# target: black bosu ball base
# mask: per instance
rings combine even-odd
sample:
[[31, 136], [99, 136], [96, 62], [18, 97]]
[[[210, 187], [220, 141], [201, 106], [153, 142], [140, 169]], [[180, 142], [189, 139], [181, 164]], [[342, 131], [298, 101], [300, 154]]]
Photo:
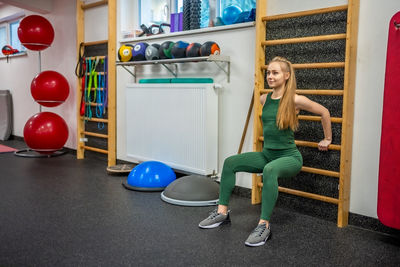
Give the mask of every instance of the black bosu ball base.
[[161, 194], [161, 198], [162, 200], [171, 204], [183, 206], [210, 206], [218, 204], [219, 194], [219, 186], [216, 182], [205, 176], [197, 175], [189, 175], [177, 179], [167, 186]]

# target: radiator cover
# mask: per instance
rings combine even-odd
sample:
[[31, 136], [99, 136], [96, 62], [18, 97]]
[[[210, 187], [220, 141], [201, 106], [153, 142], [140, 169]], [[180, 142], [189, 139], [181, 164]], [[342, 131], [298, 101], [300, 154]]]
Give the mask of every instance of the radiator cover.
[[214, 88], [214, 84], [128, 84], [126, 88], [126, 158], [136, 162], [155, 160], [160, 161], [175, 169], [198, 174], [206, 175], [216, 173], [218, 169], [218, 95]]

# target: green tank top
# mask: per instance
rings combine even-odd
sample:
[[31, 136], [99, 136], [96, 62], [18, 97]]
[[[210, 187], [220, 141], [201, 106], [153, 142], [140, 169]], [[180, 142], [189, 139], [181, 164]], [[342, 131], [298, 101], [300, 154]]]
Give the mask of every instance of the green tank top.
[[273, 149], [285, 149], [292, 148], [296, 147], [294, 140], [294, 132], [289, 128], [280, 131], [276, 124], [276, 117], [279, 105], [280, 99], [271, 99], [271, 93], [268, 94], [262, 112], [263, 131], [264, 139], [264, 148]]

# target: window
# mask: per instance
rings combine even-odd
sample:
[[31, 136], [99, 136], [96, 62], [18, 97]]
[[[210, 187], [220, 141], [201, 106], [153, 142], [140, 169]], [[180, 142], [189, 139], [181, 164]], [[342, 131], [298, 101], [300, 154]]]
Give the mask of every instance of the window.
[[[26, 49], [20, 42], [18, 37], [18, 33], [17, 33], [20, 21], [20, 19], [17, 20], [9, 21], [4, 22], [0, 24], [0, 48], [4, 47], [5, 45], [9, 45], [13, 47], [13, 49], [17, 49], [19, 52], [23, 52], [27, 50]], [[4, 55], [0, 53], [0, 57]]]
[[20, 22], [20, 20], [16, 21], [15, 21], [9, 24], [10, 39], [10, 43], [13, 48], [16, 49], [21, 52], [24, 51], [26, 51], [26, 49], [21, 43], [18, 36], [18, 29]]
[[243, 11], [250, 11], [251, 9], [256, 7], [256, 0], [220, 0], [219, 3], [219, 15], [222, 16], [222, 13], [224, 9], [230, 5], [235, 5], [239, 7]]
[[6, 25], [0, 25], [0, 48], [4, 47], [7, 43], [7, 29]]
[[170, 23], [170, 14], [184, 11], [183, 10], [183, 0], [139, 0], [139, 25], [145, 24], [146, 26], [150, 26], [153, 24]]
[[[138, 18], [139, 25], [145, 24], [148, 28], [153, 24], [170, 23], [170, 19], [171, 13], [183, 12], [183, 0], [138, 0], [139, 8], [139, 20]], [[251, 9], [256, 7], [256, 0], [201, 0], [201, 12], [200, 27], [204, 28], [209, 26], [210, 17], [210, 13], [213, 21], [217, 17], [222, 17], [225, 8], [231, 5], [235, 5], [243, 11], [250, 11]], [[212, 7], [212, 11], [210, 12], [210, 7]], [[131, 0], [123, 0], [127, 2]]]

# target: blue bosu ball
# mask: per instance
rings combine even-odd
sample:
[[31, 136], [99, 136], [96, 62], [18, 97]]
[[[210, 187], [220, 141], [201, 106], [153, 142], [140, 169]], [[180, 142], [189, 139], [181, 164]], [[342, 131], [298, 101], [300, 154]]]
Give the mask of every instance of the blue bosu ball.
[[128, 176], [127, 181], [123, 183], [124, 187], [131, 190], [144, 191], [161, 191], [165, 189], [168, 185], [176, 179], [176, 175], [172, 169], [167, 165], [161, 162], [157, 161], [147, 161], [138, 165], [132, 170]]

